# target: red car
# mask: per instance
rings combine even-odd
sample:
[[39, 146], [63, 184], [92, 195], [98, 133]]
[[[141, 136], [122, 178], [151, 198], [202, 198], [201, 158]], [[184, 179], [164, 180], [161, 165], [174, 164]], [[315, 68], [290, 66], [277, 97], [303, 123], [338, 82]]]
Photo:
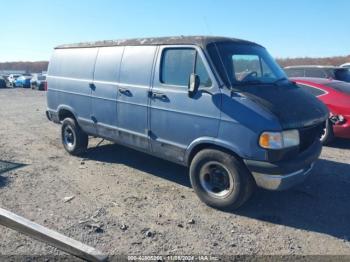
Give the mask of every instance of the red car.
[[292, 81], [296, 82], [298, 86], [307, 92], [315, 96], [319, 99], [326, 104], [330, 112], [330, 117], [324, 133], [321, 139], [324, 144], [329, 143], [335, 137], [350, 138], [350, 83], [335, 80], [318, 78], [305, 78], [291, 78]]

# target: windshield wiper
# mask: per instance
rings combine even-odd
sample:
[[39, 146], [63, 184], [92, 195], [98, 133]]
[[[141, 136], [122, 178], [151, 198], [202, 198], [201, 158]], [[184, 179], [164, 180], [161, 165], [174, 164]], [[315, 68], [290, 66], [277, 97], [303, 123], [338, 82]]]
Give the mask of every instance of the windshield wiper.
[[256, 85], [277, 85], [279, 82], [284, 81], [291, 81], [288, 78], [284, 77], [281, 78], [276, 80], [272, 82], [264, 82], [260, 80], [257, 79], [253, 80], [248, 80], [240, 82], [235, 82], [234, 84], [235, 86], [239, 86]]
[[255, 85], [264, 84], [262, 81], [258, 80], [249, 80], [245, 81], [239, 82], [234, 83], [234, 85], [241, 86], [251, 85]]
[[280, 82], [283, 81], [289, 81], [289, 79], [285, 77], [281, 77], [283, 78], [280, 78], [274, 81], [273, 84], [275, 85]]

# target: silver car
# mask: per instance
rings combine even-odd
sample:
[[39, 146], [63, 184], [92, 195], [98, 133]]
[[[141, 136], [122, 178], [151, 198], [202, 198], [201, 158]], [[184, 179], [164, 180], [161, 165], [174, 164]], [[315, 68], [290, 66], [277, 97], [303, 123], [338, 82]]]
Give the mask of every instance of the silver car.
[[350, 70], [350, 63], [346, 63], [341, 65], [340, 66], [340, 67], [347, 68], [349, 68]]

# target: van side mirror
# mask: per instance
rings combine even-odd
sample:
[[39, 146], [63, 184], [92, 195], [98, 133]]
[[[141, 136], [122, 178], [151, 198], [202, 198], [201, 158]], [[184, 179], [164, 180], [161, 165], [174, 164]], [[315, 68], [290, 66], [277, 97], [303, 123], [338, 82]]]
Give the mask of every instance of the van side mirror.
[[188, 88], [188, 94], [190, 98], [194, 97], [194, 96], [198, 91], [200, 83], [200, 79], [198, 75], [193, 73], [190, 76]]

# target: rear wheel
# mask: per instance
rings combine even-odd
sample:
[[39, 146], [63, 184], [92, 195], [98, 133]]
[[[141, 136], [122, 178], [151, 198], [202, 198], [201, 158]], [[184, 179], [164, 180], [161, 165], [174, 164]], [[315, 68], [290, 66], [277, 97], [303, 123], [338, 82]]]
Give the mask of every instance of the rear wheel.
[[199, 152], [194, 158], [190, 167], [190, 177], [192, 186], [199, 198], [208, 205], [218, 209], [231, 210], [239, 208], [242, 205], [248, 200], [254, 191], [255, 183], [250, 173], [242, 162], [231, 155], [218, 150], [211, 149], [207, 149]]
[[320, 139], [323, 145], [327, 145], [331, 143], [334, 139], [333, 125], [331, 121], [328, 120], [322, 134]]
[[88, 135], [81, 130], [81, 129], [74, 119], [70, 118], [67, 118], [63, 120], [61, 131], [62, 144], [67, 152], [72, 155], [79, 155], [85, 152], [87, 148], [88, 144]]

